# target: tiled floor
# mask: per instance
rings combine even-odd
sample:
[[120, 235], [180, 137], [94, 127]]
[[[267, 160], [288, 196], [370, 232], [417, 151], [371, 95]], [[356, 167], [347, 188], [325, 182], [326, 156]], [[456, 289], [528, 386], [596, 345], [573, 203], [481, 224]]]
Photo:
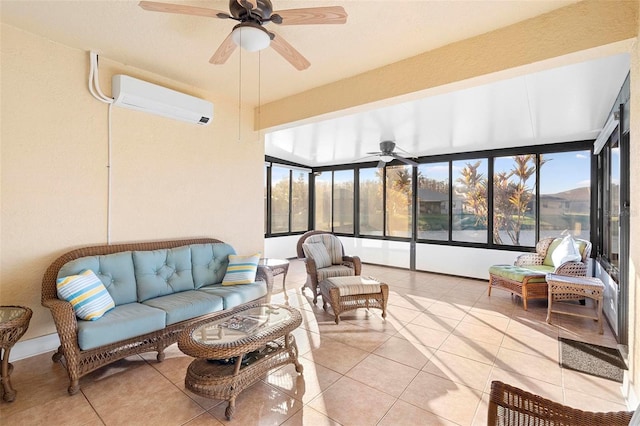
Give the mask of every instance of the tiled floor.
[[[497, 289], [488, 298], [486, 281], [460, 278], [365, 265], [362, 272], [389, 284], [391, 288], [387, 319], [383, 322], [379, 310], [361, 310], [344, 313], [339, 326], [319, 306], [310, 305], [310, 291], [299, 292], [306, 277], [303, 263], [292, 261], [287, 281], [289, 303], [302, 311], [305, 322], [295, 332], [305, 373], [300, 377], [291, 364], [273, 371], [237, 397], [236, 413], [231, 423], [223, 419], [226, 402], [201, 398], [184, 389], [184, 375], [191, 358], [183, 355], [175, 345], [167, 349], [165, 362], [157, 363], [153, 353], [131, 357], [99, 370], [81, 380], [82, 391], [72, 397], [67, 394], [68, 381], [63, 366], [51, 362], [50, 353], [15, 362], [12, 382], [18, 393], [16, 402], [0, 404], [0, 422], [4, 425], [199, 425], [203, 424], [266, 425], [486, 425], [488, 391], [492, 380], [500, 380], [574, 407], [592, 411], [626, 410], [618, 383], [562, 369], [558, 364], [558, 336], [613, 346], [616, 342], [607, 326], [603, 336], [598, 335], [595, 322], [563, 316], [554, 317], [554, 325], [545, 324], [546, 302], [531, 302], [528, 312], [523, 311], [520, 301]], [[282, 276], [277, 276], [274, 303], [285, 302], [280, 285]]]

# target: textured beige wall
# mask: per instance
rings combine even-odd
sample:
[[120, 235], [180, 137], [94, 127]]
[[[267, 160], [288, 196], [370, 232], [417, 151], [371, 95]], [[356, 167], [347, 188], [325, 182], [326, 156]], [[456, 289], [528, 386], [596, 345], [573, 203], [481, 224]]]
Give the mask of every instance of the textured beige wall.
[[[49, 311], [40, 306], [41, 278], [47, 266], [60, 254], [77, 246], [106, 243], [107, 239], [107, 106], [91, 97], [87, 87], [89, 53], [67, 47], [2, 24], [1, 37], [1, 129], [0, 304], [22, 304], [35, 310], [26, 339], [55, 332]], [[237, 104], [220, 102], [215, 95], [100, 58], [101, 88], [111, 94], [111, 74], [122, 73], [187, 92], [214, 102], [214, 118], [211, 125], [204, 127], [121, 108], [112, 108], [112, 193], [111, 242], [117, 242], [211, 236], [231, 243], [239, 253], [263, 250], [263, 175], [264, 149], [248, 120], [242, 124], [240, 143]], [[250, 118], [251, 110], [246, 110], [242, 116]]]

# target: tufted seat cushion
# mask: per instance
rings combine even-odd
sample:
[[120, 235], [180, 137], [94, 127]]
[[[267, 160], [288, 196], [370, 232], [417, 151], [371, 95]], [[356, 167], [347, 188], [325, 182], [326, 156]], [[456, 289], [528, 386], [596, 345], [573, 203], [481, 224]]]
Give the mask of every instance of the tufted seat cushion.
[[321, 281], [331, 277], [335, 277], [352, 276], [355, 274], [353, 269], [343, 265], [334, 265], [329, 267], [320, 269], [317, 270], [318, 281]]
[[498, 276], [512, 280], [512, 281], [523, 282], [525, 278], [530, 277], [528, 282], [533, 283], [541, 283], [546, 282], [545, 280], [546, 272], [529, 269], [511, 265], [494, 265], [489, 268], [489, 273]]

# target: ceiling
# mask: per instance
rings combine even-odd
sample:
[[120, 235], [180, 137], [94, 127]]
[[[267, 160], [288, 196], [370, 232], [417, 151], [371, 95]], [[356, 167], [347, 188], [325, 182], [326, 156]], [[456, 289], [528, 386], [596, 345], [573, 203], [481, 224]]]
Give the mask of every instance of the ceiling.
[[[220, 19], [143, 11], [134, 0], [87, 1], [57, 1], [1, 0], [0, 16], [3, 22], [83, 51], [95, 50], [103, 57], [216, 93], [216, 98], [238, 101], [239, 85], [243, 104], [254, 105], [263, 104], [349, 77], [461, 40], [503, 27], [576, 2], [559, 0], [487, 1], [367, 1], [353, 0], [307, 1], [273, 0], [275, 10], [297, 8], [342, 5], [348, 14], [347, 24], [341, 25], [277, 26], [269, 23], [269, 29], [283, 37], [312, 63], [309, 69], [299, 72], [270, 48], [258, 53], [235, 51], [225, 65], [210, 65], [208, 60], [233, 27], [233, 22]], [[365, 156], [367, 151], [377, 151], [380, 139], [394, 138], [400, 147], [416, 155], [582, 139], [594, 136], [602, 125], [629, 68], [629, 57], [619, 56], [571, 66], [473, 88], [325, 121], [284, 128], [265, 134], [265, 153], [309, 166], [318, 166], [351, 162]], [[195, 1], [166, 1], [228, 11], [228, 1], [217, 0]]]

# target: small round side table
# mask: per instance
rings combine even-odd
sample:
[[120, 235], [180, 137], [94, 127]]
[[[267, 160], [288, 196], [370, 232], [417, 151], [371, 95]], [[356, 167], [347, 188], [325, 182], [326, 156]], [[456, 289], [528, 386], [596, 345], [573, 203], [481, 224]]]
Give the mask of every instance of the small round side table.
[[32, 309], [21, 306], [0, 306], [0, 354], [2, 366], [1, 367], [2, 396], [5, 401], [10, 402], [14, 401], [17, 392], [11, 386], [10, 377], [13, 367], [9, 362], [9, 357], [10, 351], [14, 345], [24, 334], [27, 331], [32, 314]]
[[286, 292], [286, 283], [285, 283], [290, 263], [287, 259], [267, 258], [261, 258], [258, 264], [266, 267], [270, 269], [274, 277], [278, 275], [283, 274], [283, 291], [286, 299], [288, 302], [288, 296]]

